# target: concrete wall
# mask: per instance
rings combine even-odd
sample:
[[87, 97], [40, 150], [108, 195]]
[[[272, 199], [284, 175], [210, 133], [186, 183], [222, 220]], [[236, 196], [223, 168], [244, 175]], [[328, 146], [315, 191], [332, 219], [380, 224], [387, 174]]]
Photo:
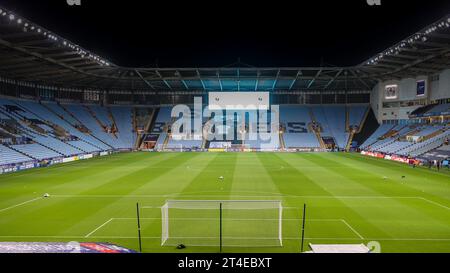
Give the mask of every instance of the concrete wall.
[[[412, 78], [406, 78], [399, 80], [394, 80], [379, 82], [372, 91], [371, 96], [371, 106], [379, 123], [381, 123], [385, 120], [394, 120], [409, 119], [408, 115], [413, 111], [422, 106], [409, 106], [389, 108], [383, 108], [383, 103], [388, 102], [405, 102], [423, 100], [428, 104], [436, 100], [445, 99], [450, 98], [450, 68], [439, 73], [439, 79], [435, 76], [430, 77], [425, 75]], [[387, 85], [397, 85], [397, 98], [391, 99], [386, 98], [385, 89]], [[417, 94], [417, 81], [426, 81], [425, 95], [421, 96]]]
[[448, 70], [445, 70], [439, 74], [439, 80], [434, 82], [435, 83], [431, 85], [431, 92], [430, 99], [433, 100], [437, 100], [450, 98], [450, 69], [446, 69]]

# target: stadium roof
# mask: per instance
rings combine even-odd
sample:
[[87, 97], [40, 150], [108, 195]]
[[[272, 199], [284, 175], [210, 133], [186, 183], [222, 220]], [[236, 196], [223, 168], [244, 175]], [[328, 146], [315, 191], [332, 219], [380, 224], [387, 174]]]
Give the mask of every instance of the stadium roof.
[[15, 80], [50, 86], [85, 89], [150, 91], [154, 92], [169, 91], [183, 92], [216, 90], [261, 91], [307, 91], [346, 90], [370, 90], [380, 80], [399, 79], [403, 77], [433, 74], [450, 66], [450, 14], [358, 65], [347, 67], [274, 67], [258, 68], [238, 62], [229, 66], [216, 68], [139, 68], [125, 67], [115, 64], [44, 28], [3, 8], [0, 8], [0, 74], [4, 77]]

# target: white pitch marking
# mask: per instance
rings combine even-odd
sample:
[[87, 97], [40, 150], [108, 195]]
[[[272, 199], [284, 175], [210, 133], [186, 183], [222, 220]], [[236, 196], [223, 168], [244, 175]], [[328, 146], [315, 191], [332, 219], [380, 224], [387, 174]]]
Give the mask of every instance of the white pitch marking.
[[360, 239], [364, 239], [364, 237], [359, 234], [348, 222], [343, 219], [340, 219], [343, 223], [355, 233]]
[[[252, 198], [256, 197], [261, 198], [274, 198], [279, 197], [298, 198], [321, 199], [418, 199], [448, 210], [450, 210], [450, 207], [441, 204], [430, 200], [424, 197], [416, 196], [318, 196], [307, 196], [285, 195], [262, 196], [250, 195], [231, 195], [232, 197], [243, 198]], [[121, 198], [164, 198], [173, 196], [177, 196], [182, 198], [193, 197], [199, 197], [199, 195], [168, 194], [166, 195], [50, 195], [54, 198]], [[211, 197], [218, 198], [223, 195], [201, 195], [201, 197]]]
[[105, 226], [113, 220], [114, 220], [114, 218], [110, 218], [110, 219], [95, 229], [91, 232], [86, 235], [85, 238], [87, 238], [103, 227]]
[[[155, 206], [142, 206], [144, 207], [140, 207], [140, 209], [160, 209], [163, 207]], [[283, 210], [291, 210], [295, 209], [297, 210], [301, 208], [298, 207], [283, 207]]]
[[[279, 218], [273, 219], [252, 219], [232, 218], [227, 218], [224, 220], [241, 221], [279, 221]], [[315, 222], [339, 222], [344, 220], [342, 219], [306, 219], [306, 221]], [[176, 220], [215, 220], [218, 218], [176, 218]], [[159, 217], [142, 217], [139, 219], [144, 220], [159, 220], [163, 218]], [[286, 221], [296, 221], [300, 222], [301, 220], [302, 219], [292, 218], [284, 218], [281, 220]], [[114, 218], [114, 220], [136, 220], [136, 218], [130, 218], [125, 217], [121, 218]]]
[[444, 205], [438, 203], [430, 200], [426, 198], [422, 197], [418, 197], [418, 198], [430, 203], [443, 208], [449, 210], [450, 210], [450, 207], [448, 207]]
[[[450, 241], [450, 238], [440, 238], [442, 239], [436, 238], [365, 238], [364, 241], [434, 241], [438, 242], [441, 241], [443, 242]], [[85, 236], [55, 236], [33, 235], [24, 235], [16, 236], [13, 235], [9, 236], [0, 236], [0, 238], [49, 238], [70, 239], [74, 239], [85, 238]], [[358, 238], [325, 238], [305, 237], [305, 239], [310, 240], [328, 240], [357, 241], [362, 240]], [[107, 239], [137, 239], [137, 236], [90, 236], [90, 238]], [[161, 239], [161, 236], [144, 236], [140, 238], [147, 239]], [[286, 237], [282, 240], [297, 240], [302, 239], [299, 237]], [[247, 239], [244, 237], [238, 237], [241, 239]], [[198, 238], [204, 238], [203, 236]]]
[[0, 209], [0, 212], [3, 212], [20, 206], [36, 201], [42, 199], [42, 197], [37, 197], [39, 198], [36, 198], [23, 202], [19, 204], [14, 205], [3, 209]]
[[[315, 199], [313, 198], [322, 199], [340, 199], [338, 198], [347, 199], [407, 199], [419, 199], [424, 197], [412, 196], [324, 196], [316, 195], [308, 196], [286, 195], [267, 195], [263, 196], [259, 195], [237, 195], [231, 194], [232, 197], [268, 197], [277, 197], [308, 198]], [[67, 198], [117, 198], [121, 197], [126, 198], [150, 198], [148, 197], [161, 198], [174, 196], [183, 197], [221, 197], [225, 195], [185, 195], [178, 193], [177, 194], [155, 195], [51, 195], [52, 197]], [[225, 196], [230, 197], [229, 194]]]

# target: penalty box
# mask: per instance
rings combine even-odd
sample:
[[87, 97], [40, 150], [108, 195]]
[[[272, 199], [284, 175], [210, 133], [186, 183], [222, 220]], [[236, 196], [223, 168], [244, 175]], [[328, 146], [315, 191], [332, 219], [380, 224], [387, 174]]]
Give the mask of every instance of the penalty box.
[[[202, 201], [196, 200], [192, 201], [184, 200], [182, 201], [168, 201], [162, 208], [152, 207], [142, 207], [140, 220], [141, 226], [141, 235], [144, 243], [150, 243], [156, 246], [159, 239], [161, 246], [173, 246], [179, 244], [184, 244], [192, 246], [217, 246], [219, 243], [224, 246], [241, 247], [283, 247], [283, 240], [300, 240], [301, 225], [302, 219], [293, 215], [292, 211], [298, 211], [298, 208], [283, 208], [280, 201], [250, 201], [246, 200], [232, 201]], [[361, 235], [343, 219], [306, 219], [306, 237], [309, 239], [338, 238], [364, 239]], [[137, 217], [117, 217], [105, 220], [86, 235], [86, 238], [137, 238]]]

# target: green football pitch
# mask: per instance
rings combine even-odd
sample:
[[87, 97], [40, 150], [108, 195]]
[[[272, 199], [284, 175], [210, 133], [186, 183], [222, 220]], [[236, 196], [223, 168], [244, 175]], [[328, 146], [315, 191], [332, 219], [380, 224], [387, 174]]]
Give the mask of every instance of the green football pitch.
[[[450, 173], [447, 169], [440, 172], [423, 168], [414, 169], [405, 165], [373, 158], [363, 157], [357, 154], [331, 153], [125, 153], [0, 176], [0, 241], [65, 242], [109, 242], [137, 250], [138, 246], [136, 211], [136, 202], [141, 205], [142, 245], [144, 252], [218, 252], [218, 241], [214, 237], [210, 246], [196, 246], [186, 242], [186, 249], [179, 250], [172, 246], [161, 246], [162, 215], [160, 207], [168, 200], [280, 200], [283, 206], [282, 225], [283, 246], [266, 247], [247, 244], [246, 240], [241, 241], [244, 247], [225, 246], [223, 252], [300, 252], [303, 203], [307, 205], [305, 228], [305, 251], [309, 244], [366, 244], [373, 241], [379, 242], [382, 252], [450, 252]], [[193, 218], [199, 220], [185, 223], [183, 228], [206, 236], [219, 225], [202, 222], [201, 210]], [[257, 230], [267, 230], [267, 234], [275, 234], [269, 225], [258, 223]], [[50, 198], [43, 198], [44, 193], [50, 193]]]

